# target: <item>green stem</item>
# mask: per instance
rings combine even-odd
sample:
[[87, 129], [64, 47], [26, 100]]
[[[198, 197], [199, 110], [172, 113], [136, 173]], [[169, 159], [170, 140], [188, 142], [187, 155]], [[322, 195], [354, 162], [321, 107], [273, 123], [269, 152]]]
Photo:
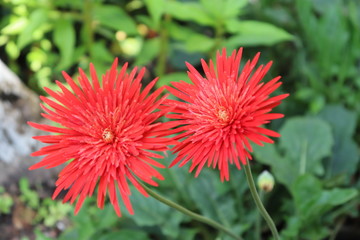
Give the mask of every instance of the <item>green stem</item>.
[[223, 25], [222, 21], [219, 20], [215, 28], [215, 34], [214, 38], [215, 40], [214, 45], [211, 49], [209, 53], [209, 58], [213, 59], [216, 55], [216, 51], [220, 49], [223, 40], [224, 32]]
[[305, 174], [306, 170], [307, 154], [307, 141], [304, 141], [303, 143], [301, 156], [300, 157], [300, 175], [301, 175]]
[[142, 183], [140, 183], [145, 190], [146, 190], [148, 194], [157, 200], [169, 206], [198, 221], [204, 223], [213, 227], [221, 231], [222, 231], [233, 238], [238, 240], [242, 240], [242, 238], [236, 235], [229, 230], [229, 229], [222, 225], [208, 218], [193, 212], [168, 199], [165, 198], [153, 191]]
[[94, 40], [94, 36], [92, 24], [92, 11], [93, 7], [92, 4], [92, 0], [84, 0], [83, 20], [84, 22], [84, 38], [86, 49], [90, 57], [92, 57], [92, 47]]
[[[255, 227], [255, 239], [257, 240], [261, 240], [261, 217], [259, 211], [256, 216]], [[264, 197], [264, 191], [260, 190], [259, 196], [261, 201], [263, 201]]]
[[261, 214], [267, 223], [272, 233], [275, 240], [280, 240], [279, 235], [275, 225], [272, 219], [268, 213], [263, 205], [259, 196], [257, 192], [256, 188], [252, 175], [249, 161], [247, 159], [247, 164], [245, 165], [244, 166], [247, 180], [250, 190], [251, 193], [256, 205], [258, 208]]
[[159, 54], [157, 60], [157, 64], [155, 70], [156, 73], [158, 77], [162, 77], [165, 74], [166, 70], [166, 66], [168, 53], [169, 47], [169, 41], [168, 26], [171, 21], [171, 16], [167, 14], [164, 16], [164, 20], [160, 25], [160, 30], [159, 34], [160, 42], [160, 49]]
[[344, 223], [345, 219], [345, 217], [342, 217], [336, 224], [334, 229], [331, 234], [329, 240], [335, 240], [337, 235]]

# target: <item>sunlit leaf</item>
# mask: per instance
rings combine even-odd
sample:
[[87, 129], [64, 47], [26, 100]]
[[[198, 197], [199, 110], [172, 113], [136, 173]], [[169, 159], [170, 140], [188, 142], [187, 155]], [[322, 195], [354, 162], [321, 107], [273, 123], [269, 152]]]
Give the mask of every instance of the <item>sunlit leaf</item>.
[[284, 41], [293, 40], [294, 38], [293, 36], [284, 30], [273, 25], [268, 23], [250, 20], [242, 21], [234, 19], [226, 22], [226, 26], [228, 31], [235, 35], [231, 37], [227, 40], [227, 45], [235, 46], [252, 46], [261, 45], [270, 46], [278, 43]]
[[32, 42], [33, 38], [32, 38], [34, 31], [47, 21], [47, 13], [45, 9], [44, 8], [40, 8], [35, 10], [30, 14], [29, 19], [28, 25], [25, 28], [20, 34], [18, 38], [17, 44], [19, 48], [20, 49], [24, 48], [27, 45]]
[[165, 11], [173, 17], [179, 20], [190, 21], [192, 21], [202, 25], [210, 26], [214, 26], [216, 23], [212, 17], [208, 14], [203, 6], [198, 3], [194, 2], [185, 2], [171, 1], [167, 1], [166, 3], [166, 7]]
[[165, 7], [165, 0], [144, 0], [145, 3], [149, 12], [154, 24], [155, 29], [159, 29], [161, 17], [164, 11]]
[[153, 39], [148, 39], [143, 43], [142, 48], [139, 53], [136, 57], [136, 60], [134, 64], [136, 66], [142, 66], [150, 63], [154, 58], [158, 56], [160, 49], [160, 39], [158, 38], [151, 38]]
[[212, 49], [215, 44], [215, 39], [214, 39], [203, 34], [198, 33], [193, 30], [189, 28], [184, 27], [174, 23], [170, 25], [169, 26], [169, 32], [170, 36], [177, 40], [181, 40], [186, 50], [187, 51], [191, 53], [194, 52], [207, 52]]
[[95, 7], [94, 8], [94, 19], [100, 22], [101, 25], [105, 26], [117, 31], [123, 31], [130, 35], [134, 35], [138, 33], [136, 27], [134, 20], [130, 17], [128, 15], [122, 8], [112, 5], [99, 5]]
[[229, 18], [238, 16], [242, 8], [248, 4], [248, 0], [201, 0], [201, 3], [211, 15], [211, 16], [215, 18], [219, 21], [223, 21], [224, 22]]
[[59, 48], [60, 52], [61, 59], [59, 64], [57, 67], [58, 69], [62, 69], [66, 68], [72, 63], [75, 45], [75, 31], [73, 27], [72, 21], [69, 19], [59, 19], [56, 23], [54, 29], [53, 36], [55, 45]]

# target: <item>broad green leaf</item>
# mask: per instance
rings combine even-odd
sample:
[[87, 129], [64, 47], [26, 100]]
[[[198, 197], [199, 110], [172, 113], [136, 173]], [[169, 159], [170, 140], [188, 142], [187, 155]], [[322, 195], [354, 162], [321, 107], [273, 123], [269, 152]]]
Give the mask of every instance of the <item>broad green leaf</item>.
[[219, 177], [208, 171], [203, 171], [196, 180], [189, 186], [190, 196], [193, 200], [196, 205], [204, 215], [210, 218], [220, 222], [227, 226], [231, 226], [232, 222], [235, 220], [237, 215], [235, 209], [235, 205], [234, 199], [230, 197], [225, 195], [220, 196], [216, 188], [216, 184], [215, 182]]
[[192, 21], [202, 25], [209, 26], [214, 26], [216, 25], [216, 21], [209, 15], [203, 6], [198, 3], [194, 2], [185, 2], [171, 1], [167, 1], [166, 3], [165, 10], [166, 12], [176, 19], [186, 21]]
[[355, 112], [350, 111], [346, 109], [340, 105], [331, 105], [325, 107], [319, 114], [319, 116], [331, 125], [332, 129], [335, 139], [335, 145], [333, 149], [333, 154], [328, 160], [328, 176], [330, 177], [335, 176], [339, 174], [343, 174], [350, 180], [351, 176], [356, 172], [357, 166], [359, 162], [359, 156], [358, 147], [354, 140], [352, 140], [352, 136], [355, 131], [357, 119]]
[[47, 21], [47, 13], [45, 9], [44, 8], [40, 8], [35, 10], [31, 13], [29, 17], [29, 21], [27, 25], [24, 29], [20, 34], [18, 38], [17, 44], [20, 50], [30, 43], [31, 43], [33, 39], [33, 35], [34, 31]]
[[194, 66], [198, 64], [199, 64], [200, 60], [201, 59], [206, 57], [205, 53], [201, 53], [197, 52], [193, 53], [189, 53], [182, 42], [174, 42], [170, 45], [172, 50], [169, 57], [169, 60], [171, 64], [175, 69], [186, 72], [187, 71], [187, 67], [185, 63], [186, 61]]
[[160, 87], [166, 85], [171, 85], [171, 82], [179, 82], [180, 80], [191, 83], [190, 82], [190, 81], [187, 74], [184, 72], [175, 72], [166, 75], [160, 78], [156, 84], [157, 87]]
[[225, 2], [227, 2], [227, 0], [199, 0], [201, 1], [201, 5], [205, 8], [207, 13], [212, 17], [216, 19], [216, 21], [220, 21], [225, 20], [226, 16], [224, 15], [225, 13]]
[[7, 35], [15, 35], [21, 33], [24, 29], [28, 23], [28, 19], [25, 17], [19, 17], [18, 19], [17, 17], [15, 21], [12, 21], [6, 26], [1, 29], [1, 33]]
[[348, 110], [343, 107], [344, 106], [338, 105], [327, 105], [319, 114], [319, 116], [331, 125], [332, 129], [333, 129], [334, 137], [340, 140], [344, 140], [343, 139], [352, 137], [355, 131], [357, 119], [356, 113]]
[[224, 16], [226, 16], [228, 18], [239, 16], [240, 13], [241, 15], [241, 10], [250, 2], [247, 0], [228, 0], [223, 4], [225, 5], [224, 12]]
[[234, 19], [226, 22], [227, 30], [235, 35], [228, 39], [226, 45], [249, 46], [255, 46], [260, 45], [271, 46], [280, 42], [285, 41], [292, 40], [293, 36], [284, 30], [273, 25], [268, 23], [256, 21], [249, 20], [245, 21], [241, 21]]
[[73, 215], [72, 218], [74, 222], [74, 226], [73, 228], [68, 230], [64, 233], [60, 239], [63, 240], [71, 239], [86, 240], [90, 239], [92, 235], [96, 233], [96, 226], [93, 221], [90, 221], [90, 217], [89, 210], [91, 210], [92, 209], [90, 204], [88, 203], [92, 200], [91, 199], [87, 199], [84, 203], [81, 210], [77, 215]]
[[252, 144], [253, 148], [253, 152], [257, 160], [262, 163], [269, 165], [272, 165], [278, 161], [281, 157], [279, 153], [278, 153], [274, 144], [264, 144], [264, 146], [260, 146], [255, 144]]
[[174, 238], [178, 236], [180, 228], [179, 226], [184, 217], [184, 215], [177, 211], [175, 211], [166, 205], [158, 201], [151, 197], [146, 198], [136, 190], [134, 188], [132, 191], [131, 202], [135, 212], [136, 213], [130, 217], [140, 226], [155, 226], [159, 227], [164, 234], [172, 238]]
[[276, 180], [286, 185], [290, 184], [289, 183], [289, 179], [291, 182], [294, 176], [298, 175], [298, 171], [297, 165], [293, 165], [293, 162], [279, 154], [274, 144], [265, 144], [264, 146], [260, 146], [253, 143], [253, 152], [256, 160], [260, 162], [271, 166]]
[[182, 41], [184, 45], [186, 51], [191, 53], [194, 52], [206, 52], [210, 51], [215, 44], [215, 40], [214, 39], [202, 34], [200, 34], [188, 28], [180, 26], [180, 25], [173, 23], [169, 26], [169, 33], [172, 38]]
[[311, 172], [313, 173], [320, 164], [322, 159], [330, 155], [333, 144], [333, 138], [329, 124], [319, 118], [303, 117], [296, 117], [287, 120], [280, 131], [281, 136], [280, 141], [280, 148], [284, 150], [286, 158], [289, 160], [289, 167], [295, 172], [302, 174], [306, 172]]
[[295, 117], [287, 120], [279, 133], [281, 134], [279, 146], [284, 154], [280, 155], [280, 151], [276, 149], [274, 145], [266, 144], [263, 148], [254, 144], [254, 154], [257, 160], [263, 163], [271, 166], [276, 179], [290, 188], [292, 183], [298, 176], [308, 172], [315, 174], [322, 175], [324, 171], [321, 162], [322, 159], [330, 155], [333, 144], [333, 139], [330, 126], [324, 121], [318, 118], [302, 117]]
[[208, 52], [214, 47], [215, 43], [215, 39], [209, 37], [205, 35], [199, 34], [192, 34], [188, 36], [188, 37], [185, 41], [185, 46], [187, 51], [190, 52], [200, 52], [204, 53]]
[[153, 22], [156, 30], [159, 30], [161, 17], [164, 11], [165, 5], [165, 0], [144, 0]]
[[198, 230], [194, 228], [190, 228], [192, 229], [182, 229], [180, 230], [180, 234], [178, 239], [185, 240], [194, 240], [195, 238], [195, 236], [198, 232]]
[[289, 216], [291, 217], [286, 217], [286, 226], [280, 233], [281, 240], [282, 239], [297, 239], [298, 237], [301, 226], [301, 222], [298, 216]]
[[341, 143], [335, 145], [333, 155], [329, 159], [329, 176], [335, 176], [339, 174], [343, 174], [350, 180], [354, 173], [357, 171], [359, 162], [359, 150], [358, 146], [355, 141], [349, 138], [345, 138]]
[[[172, 199], [176, 199], [180, 204], [184, 203], [187, 206], [191, 206], [190, 209], [194, 209], [194, 205], [190, 197], [189, 190], [187, 186], [191, 185], [195, 178], [190, 174], [186, 168], [174, 167], [170, 169], [169, 168], [159, 169], [159, 171], [163, 176], [166, 180], [161, 183], [161, 188], [165, 190], [167, 197], [171, 197]], [[169, 152], [168, 154], [161, 163], [165, 165], [169, 165], [173, 161], [177, 155]]]
[[211, 16], [215, 18], [218, 21], [220, 21], [224, 22], [229, 18], [238, 16], [242, 8], [247, 5], [248, 1], [246, 0], [201, 0], [201, 4], [204, 6]]
[[124, 229], [122, 230], [113, 232], [105, 234], [99, 238], [97, 239], [100, 240], [125, 240], [129, 239], [134, 240], [146, 240], [150, 239], [145, 232], [144, 232], [138, 230], [134, 230]]
[[54, 28], [53, 37], [55, 45], [59, 48], [60, 52], [60, 56], [61, 56], [59, 65], [56, 67], [59, 69], [63, 69], [68, 67], [72, 62], [74, 51], [76, 38], [75, 33], [72, 22], [70, 19], [59, 19], [56, 23]]
[[136, 60], [134, 64], [136, 66], [142, 66], [150, 63], [154, 58], [158, 56], [160, 49], [160, 39], [158, 38], [154, 38], [146, 40], [144, 43], [143, 42], [142, 48], [136, 58]]
[[[110, 204], [106, 204], [104, 208], [105, 209], [97, 209], [96, 212], [96, 218], [94, 218], [94, 222], [98, 231], [100, 230], [107, 229], [111, 226], [115, 225], [119, 220], [118, 216], [115, 213], [112, 205]], [[122, 207], [122, 211], [128, 211], [123, 208]]]
[[117, 31], [123, 31], [130, 35], [135, 35], [138, 33], [136, 27], [136, 25], [133, 19], [127, 15], [127, 13], [121, 8], [117, 6], [111, 5], [97, 5], [99, 6], [94, 7], [94, 19], [100, 22], [101, 25], [105, 26]]
[[114, 59], [113, 55], [110, 53], [108, 48], [106, 47], [105, 42], [101, 41], [96, 41], [91, 47], [92, 57], [93, 59], [91, 60], [95, 67], [97, 72], [100, 73], [104, 73], [108, 70], [109, 66], [109, 62], [110, 64]]
[[329, 190], [324, 190], [321, 183], [318, 179], [311, 175], [307, 174], [299, 177], [294, 183], [291, 189], [292, 194], [294, 198], [297, 214], [301, 217], [302, 221], [315, 222], [319, 221], [319, 216], [321, 216], [330, 210], [334, 207], [344, 204], [354, 198], [358, 195], [358, 191], [355, 189], [342, 189], [336, 188]]

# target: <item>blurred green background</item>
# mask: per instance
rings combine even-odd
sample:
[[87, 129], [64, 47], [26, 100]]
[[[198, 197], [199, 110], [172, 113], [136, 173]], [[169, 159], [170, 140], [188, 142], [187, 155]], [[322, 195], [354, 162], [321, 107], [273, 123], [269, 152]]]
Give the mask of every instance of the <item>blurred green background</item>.
[[[359, 198], [360, 181], [359, 168], [360, 58], [360, 1], [342, 0], [151, 0], [116, 1], [112, 0], [63, 0], [59, 1], [41, 0], [0, 0], [0, 59], [21, 78], [28, 87], [39, 94], [44, 94], [43, 87], [56, 88], [55, 80], [63, 81], [61, 74], [63, 70], [76, 78], [78, 66], [88, 71], [88, 63], [93, 62], [99, 75], [109, 68], [115, 57], [119, 57], [120, 63], [129, 62], [131, 66], [147, 66], [145, 82], [159, 76], [157, 87], [168, 84], [172, 81], [187, 80], [185, 60], [200, 69], [200, 59], [212, 59], [218, 50], [224, 47], [230, 52], [244, 46], [244, 62], [254, 56], [256, 52], [262, 52], [261, 64], [273, 60], [274, 64], [266, 80], [280, 75], [284, 77], [281, 92], [287, 92], [291, 95], [275, 110], [286, 114], [284, 119], [273, 122], [269, 127], [280, 132], [282, 136], [275, 145], [254, 148], [255, 160], [252, 165], [255, 177], [266, 168], [274, 175], [276, 183], [274, 190], [269, 193], [262, 192], [264, 203], [274, 218], [283, 239], [340, 239], [360, 239]], [[102, 211], [97, 209], [94, 199], [88, 200], [78, 216], [73, 216], [71, 206], [37, 195], [38, 189], [24, 177], [18, 184], [20, 197], [26, 211], [31, 211], [35, 217], [30, 219], [31, 231], [19, 232], [18, 239], [99, 239], [103, 240], [122, 239], [177, 239], [182, 240], [205, 239], [205, 240], [230, 238], [188, 218], [151, 199], [143, 198], [135, 190], [131, 199], [135, 210], [135, 216], [129, 216], [124, 209], [124, 217], [118, 219], [109, 205]], [[248, 190], [243, 171], [238, 171], [233, 167], [229, 183], [220, 183], [216, 172], [207, 169], [195, 180], [186, 167], [162, 170], [166, 180], [160, 183], [159, 192], [190, 209], [217, 220], [246, 239], [271, 239], [269, 230], [258, 214]], [[14, 209], [14, 197], [4, 188], [0, 188], [0, 220], [11, 217]], [[163, 161], [167, 166], [173, 155]]]

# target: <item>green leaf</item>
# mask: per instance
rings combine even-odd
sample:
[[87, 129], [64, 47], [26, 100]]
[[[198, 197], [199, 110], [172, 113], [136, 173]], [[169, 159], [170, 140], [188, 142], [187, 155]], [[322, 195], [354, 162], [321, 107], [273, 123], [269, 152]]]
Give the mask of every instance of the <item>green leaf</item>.
[[191, 82], [189, 79], [187, 74], [183, 72], [175, 72], [166, 75], [160, 78], [156, 84], [157, 87], [160, 87], [166, 85], [171, 85], [171, 82], [178, 82], [181, 80], [189, 83]]
[[175, 43], [171, 43], [171, 48], [172, 50], [170, 54], [169, 60], [171, 64], [175, 69], [186, 72], [187, 71], [187, 67], [185, 63], [186, 61], [194, 66], [198, 64], [199, 64], [199, 60], [206, 57], [206, 54], [197, 52], [193, 53], [189, 53], [185, 48], [184, 44], [180, 42], [173, 42]]
[[292, 183], [298, 176], [307, 172], [320, 175], [323, 174], [323, 168], [321, 164], [322, 159], [330, 155], [333, 143], [333, 139], [330, 126], [324, 121], [318, 118], [304, 117], [297, 117], [288, 119], [280, 130], [281, 136], [279, 146], [284, 153], [281, 155], [274, 145], [266, 144], [263, 148], [254, 144], [254, 154], [257, 160], [265, 164], [270, 165], [277, 181], [279, 181], [290, 188]]
[[17, 20], [10, 21], [12, 22], [10, 23], [1, 29], [1, 33], [7, 35], [16, 35], [21, 33], [24, 29], [28, 23], [28, 19], [25, 17], [19, 17], [15, 19]]
[[331, 190], [323, 190], [322, 187], [321, 182], [313, 176], [306, 174], [299, 177], [294, 183], [291, 189], [292, 194], [294, 198], [297, 213], [303, 221], [307, 221], [311, 223], [311, 221], [319, 221], [319, 216], [321, 216], [330, 210], [334, 207], [344, 204], [354, 198], [358, 195], [357, 189], [343, 189], [335, 188]]
[[164, 234], [170, 237], [174, 238], [178, 236], [180, 228], [179, 226], [184, 217], [184, 215], [177, 211], [175, 211], [166, 205], [158, 201], [151, 197], [146, 198], [133, 188], [131, 200], [135, 213], [135, 214], [130, 217], [140, 226], [158, 226]]
[[227, 19], [228, 18], [239, 16], [239, 13], [240, 15], [242, 9], [248, 4], [248, 0], [227, 0], [226, 2], [225, 0], [224, 17], [225, 15]]
[[253, 143], [253, 150], [256, 160], [264, 164], [270, 165], [272, 167], [272, 171], [276, 180], [288, 186], [299, 173], [298, 164], [294, 164], [291, 160], [284, 157], [279, 154], [274, 144], [265, 144], [264, 146], [260, 146]]
[[145, 232], [142, 232], [138, 230], [133, 230], [123, 229], [125, 230], [117, 231], [105, 234], [98, 239], [101, 240], [117, 240], [122, 239], [127, 240], [125, 239], [138, 240], [146, 240], [150, 239]]
[[180, 230], [180, 234], [178, 239], [185, 240], [194, 240], [195, 238], [195, 236], [198, 232], [198, 230], [193, 228], [189, 229], [182, 229]]
[[201, 3], [206, 9], [212, 17], [216, 18], [217, 21], [221, 21], [224, 22], [229, 18], [238, 16], [242, 8], [247, 5], [248, 1], [246, 0], [201, 0]]
[[148, 64], [159, 54], [160, 48], [160, 39], [158, 38], [154, 38], [146, 40], [142, 46], [142, 48], [136, 58], [136, 60], [134, 64], [136, 66], [142, 66]]
[[164, 12], [165, 6], [165, 0], [144, 0], [150, 15], [154, 24], [153, 25], [155, 28], [155, 30], [159, 30], [161, 17]]
[[344, 174], [349, 181], [352, 176], [356, 171], [359, 160], [358, 147], [356, 142], [351, 138], [355, 131], [357, 119], [356, 113], [346, 109], [340, 105], [329, 105], [324, 108], [319, 114], [319, 116], [331, 125], [335, 139], [335, 145], [333, 149], [333, 154], [328, 160], [328, 177], [335, 176], [339, 174]]
[[36, 191], [30, 189], [29, 181], [28, 179], [23, 177], [23, 178], [20, 179], [19, 183], [19, 187], [21, 194], [20, 199], [24, 202], [30, 207], [34, 209], [36, 209], [38, 208], [40, 204], [40, 200], [39, 196]]
[[72, 22], [70, 19], [59, 19], [56, 23], [54, 28], [53, 37], [55, 45], [59, 48], [60, 52], [61, 59], [59, 64], [56, 69], [63, 69], [68, 67], [72, 62], [74, 51], [76, 38], [75, 33]]
[[346, 138], [349, 138], [354, 134], [356, 126], [357, 118], [356, 113], [352, 111], [346, 110], [343, 106], [339, 105], [327, 105], [319, 114], [319, 116], [323, 119], [330, 124], [333, 129], [334, 137], [340, 140], [342, 140]]
[[38, 29], [41, 25], [47, 21], [47, 13], [45, 9], [43, 8], [38, 8], [31, 13], [29, 17], [29, 20], [28, 24], [25, 28], [20, 34], [18, 38], [17, 44], [20, 50], [30, 43], [31, 43], [33, 39], [33, 35], [34, 31]]
[[355, 141], [349, 138], [345, 138], [341, 143], [335, 145], [333, 154], [330, 158], [329, 169], [329, 176], [335, 176], [339, 174], [344, 174], [347, 178], [349, 182], [353, 175], [357, 171], [359, 162], [359, 155], [358, 146]]
[[271, 144], [265, 144], [264, 146], [260, 146], [255, 144], [252, 144], [253, 150], [253, 152], [257, 160], [262, 163], [269, 165], [272, 165], [278, 161], [279, 161], [280, 158], [282, 158], [278, 152], [277, 151], [275, 145]]
[[318, 165], [323, 158], [329, 156], [331, 152], [331, 148], [333, 144], [333, 138], [329, 124], [319, 118], [303, 117], [295, 117], [286, 121], [280, 132], [282, 136], [280, 139], [280, 146], [285, 152], [285, 156], [289, 158], [292, 162], [292, 168], [301, 173], [310, 172], [314, 172], [315, 167]]
[[284, 30], [273, 25], [268, 23], [256, 21], [249, 20], [245, 21], [241, 21], [234, 19], [226, 22], [226, 26], [228, 31], [236, 35], [231, 37], [227, 40], [226, 46], [230, 45], [231, 46], [235, 45], [240, 46], [256, 46], [260, 45], [271, 46], [280, 42], [284, 41], [293, 40], [294, 38], [293, 36]]
[[91, 46], [92, 58], [93, 56], [92, 62], [94, 65], [98, 73], [104, 73], [108, 70], [109, 64], [110, 63], [114, 60], [114, 57], [106, 46], [104, 41], [97, 41]]
[[210, 218], [220, 222], [227, 226], [231, 226], [237, 215], [235, 209], [235, 204], [234, 199], [230, 197], [225, 195], [220, 196], [217, 190], [215, 181], [219, 181], [218, 177], [212, 172], [203, 170], [199, 176], [189, 187], [190, 195], [196, 205], [200, 210], [202, 214]]
[[135, 35], [138, 33], [136, 27], [136, 25], [133, 19], [127, 15], [127, 13], [121, 8], [114, 5], [99, 5], [94, 8], [94, 19], [100, 22], [100, 24], [107, 27], [117, 31], [123, 31], [130, 35]]
[[169, 33], [171, 37], [182, 42], [183, 42], [185, 50], [190, 53], [195, 52], [206, 52], [210, 51], [215, 44], [215, 40], [214, 39], [202, 34], [200, 34], [188, 28], [180, 26], [180, 25], [173, 23], [169, 26]]
[[214, 26], [216, 25], [216, 21], [209, 15], [203, 6], [198, 3], [192, 2], [167, 1], [166, 4], [165, 11], [169, 14], [176, 19], [186, 21], [192, 21], [202, 25], [209, 26]]

